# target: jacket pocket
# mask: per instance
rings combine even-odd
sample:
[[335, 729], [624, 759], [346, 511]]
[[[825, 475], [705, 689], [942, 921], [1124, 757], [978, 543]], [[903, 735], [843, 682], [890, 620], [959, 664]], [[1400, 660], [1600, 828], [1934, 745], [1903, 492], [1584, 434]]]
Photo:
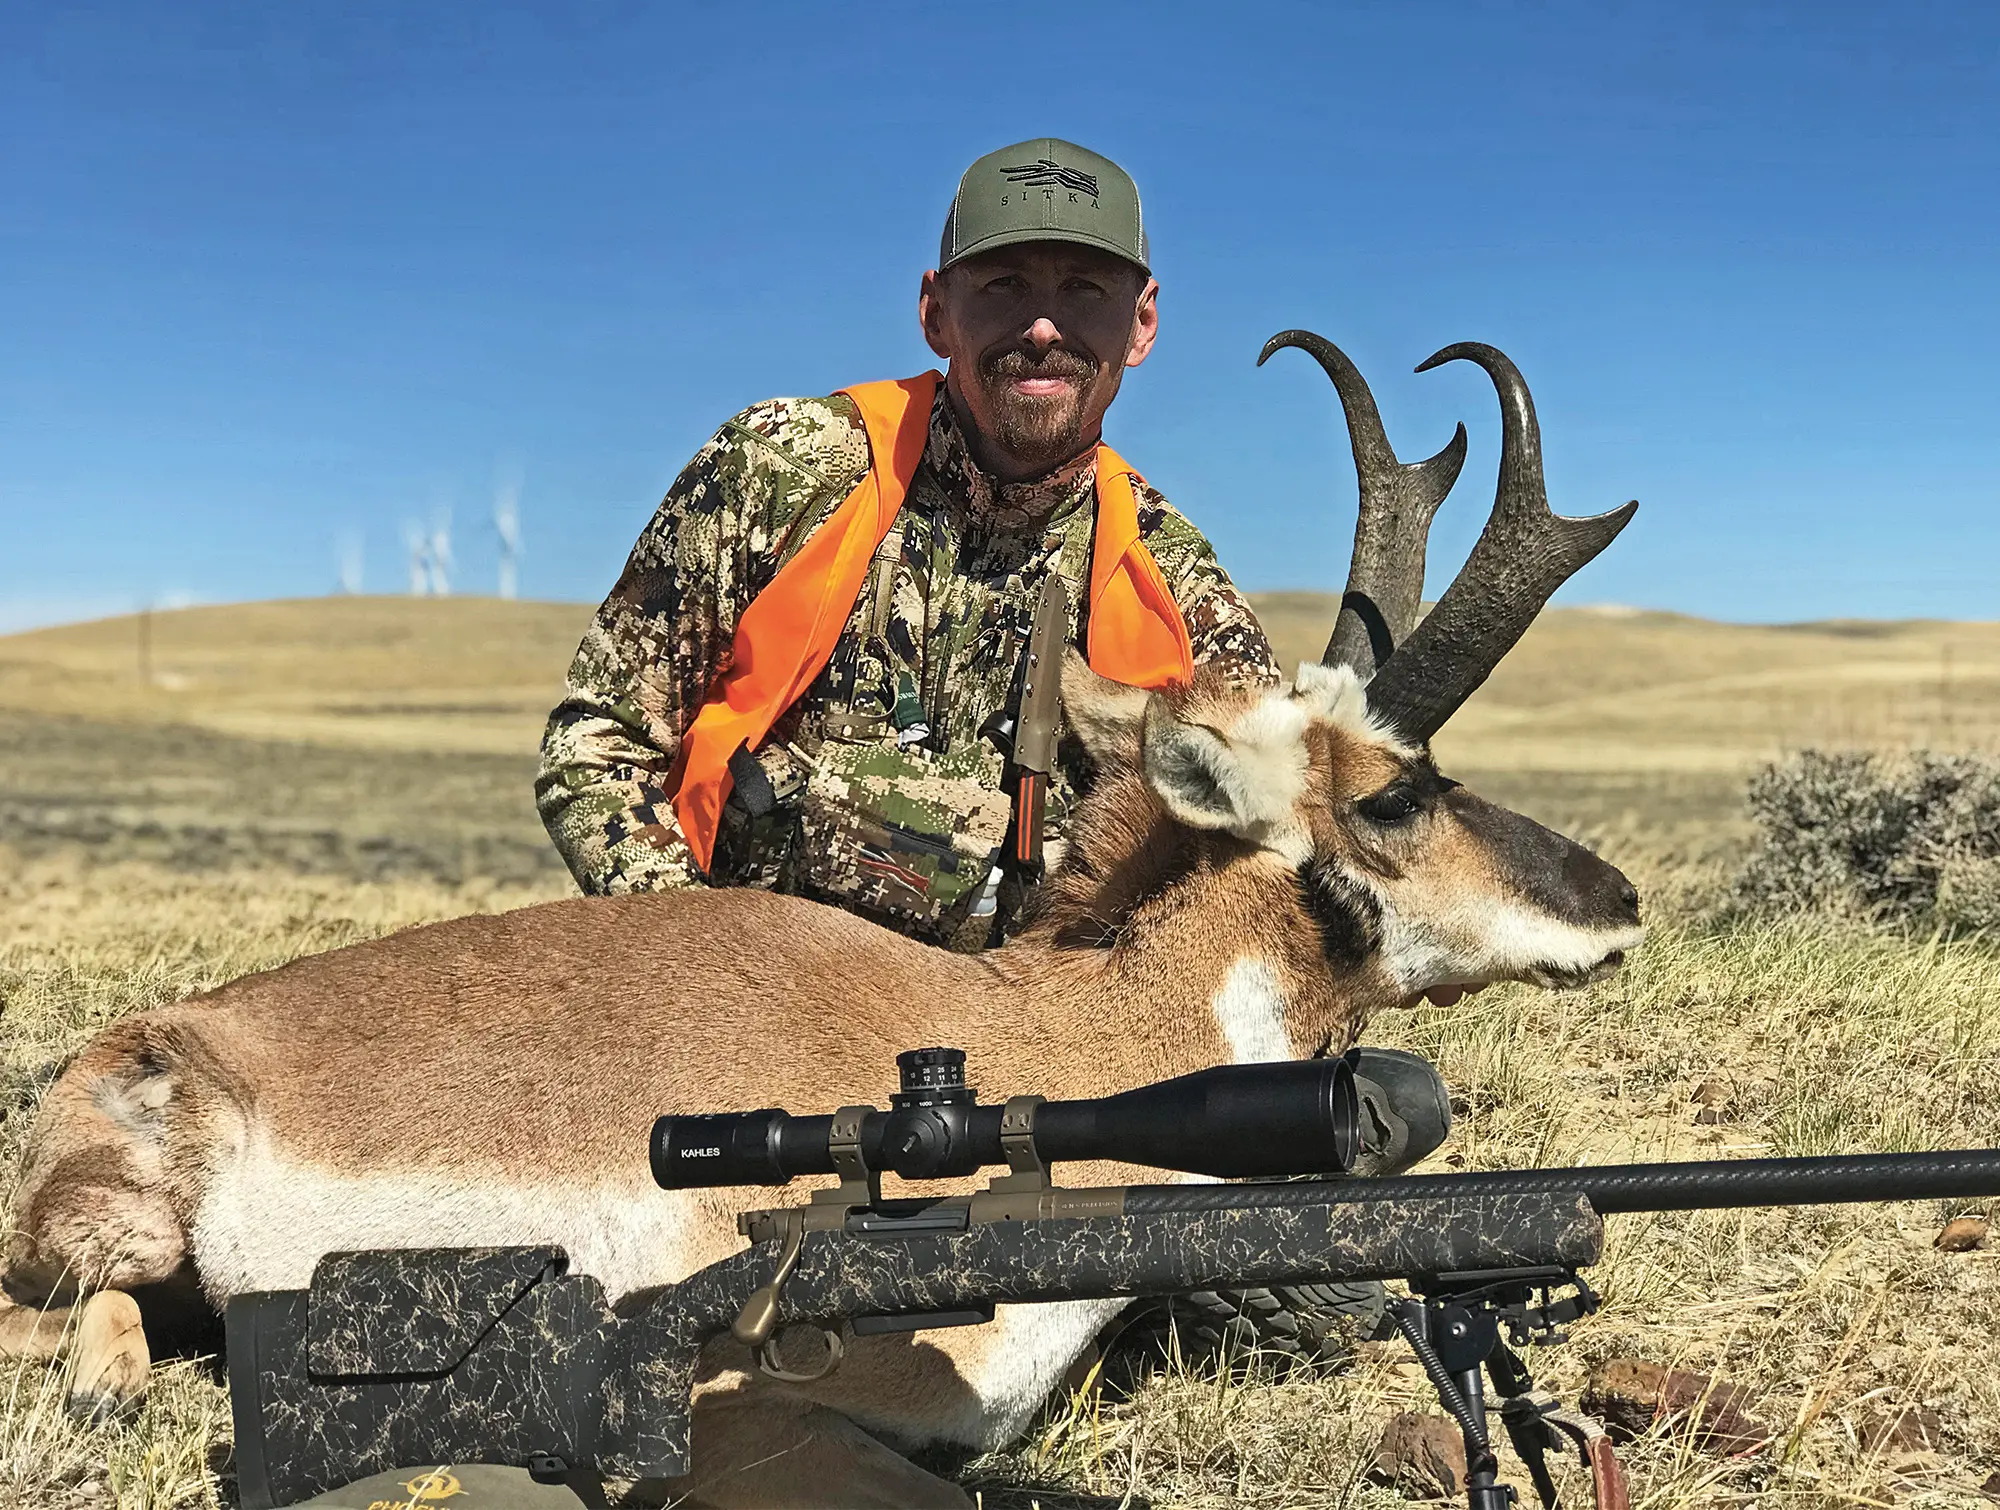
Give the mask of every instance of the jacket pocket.
[[1011, 813], [1006, 800], [971, 774], [947, 774], [929, 752], [886, 744], [822, 744], [805, 785], [792, 868], [793, 890], [879, 917], [915, 936], [938, 940], [954, 934], [975, 903], [999, 856]]

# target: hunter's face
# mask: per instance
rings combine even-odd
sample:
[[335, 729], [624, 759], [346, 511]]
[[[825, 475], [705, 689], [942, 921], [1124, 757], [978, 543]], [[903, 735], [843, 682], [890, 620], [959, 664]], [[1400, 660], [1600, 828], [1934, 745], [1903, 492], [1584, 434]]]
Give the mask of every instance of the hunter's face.
[[1006, 481], [1043, 475], [1096, 442], [1104, 413], [1118, 390], [1124, 368], [1139, 365], [1150, 351], [1157, 328], [1157, 284], [1136, 267], [1111, 254], [1060, 242], [1025, 243], [967, 259], [944, 273], [925, 276], [919, 314], [931, 348], [949, 362], [948, 386], [979, 465]]

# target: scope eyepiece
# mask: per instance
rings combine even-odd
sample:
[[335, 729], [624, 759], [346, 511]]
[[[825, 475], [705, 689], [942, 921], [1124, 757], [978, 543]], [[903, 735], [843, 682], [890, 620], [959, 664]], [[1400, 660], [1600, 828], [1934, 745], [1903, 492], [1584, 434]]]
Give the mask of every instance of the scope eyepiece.
[[[1358, 1102], [1351, 1065], [1341, 1056], [1320, 1059], [1216, 1067], [1103, 1098], [1040, 1102], [1035, 1108], [1031, 1141], [1042, 1163], [1097, 1161], [1135, 1164], [1223, 1179], [1346, 1173], [1360, 1147]], [[914, 1179], [962, 1176], [1007, 1161], [1000, 1133], [1002, 1106], [980, 1104], [965, 1083], [963, 1051], [935, 1047], [898, 1055], [901, 1088], [888, 1111], [870, 1111], [862, 1120], [859, 1149], [866, 1168]], [[667, 1189], [786, 1183], [790, 1178], [836, 1173], [830, 1145], [832, 1117], [765, 1110], [744, 1113], [661, 1117], [652, 1130], [650, 1160], [655, 1181]]]

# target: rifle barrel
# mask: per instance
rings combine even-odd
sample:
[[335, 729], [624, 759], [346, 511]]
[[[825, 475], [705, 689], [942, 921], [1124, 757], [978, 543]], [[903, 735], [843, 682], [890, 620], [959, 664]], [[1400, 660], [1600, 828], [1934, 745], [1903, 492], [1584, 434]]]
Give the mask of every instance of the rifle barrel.
[[1275, 1183], [1134, 1186], [1127, 1189], [1124, 1210], [1134, 1214], [1330, 1201], [1377, 1202], [1452, 1196], [1583, 1194], [1599, 1214], [2000, 1195], [2000, 1149], [1977, 1149], [1870, 1155], [1680, 1162]]

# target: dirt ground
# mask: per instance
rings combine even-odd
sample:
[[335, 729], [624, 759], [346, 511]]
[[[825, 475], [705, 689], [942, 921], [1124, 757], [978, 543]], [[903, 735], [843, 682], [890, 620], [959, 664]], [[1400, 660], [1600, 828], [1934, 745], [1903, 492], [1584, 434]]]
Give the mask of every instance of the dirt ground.
[[[2000, 626], [1924, 624], [1742, 629], [1659, 615], [1569, 609], [1548, 615], [1438, 744], [1447, 768], [1481, 791], [1587, 839], [1631, 872], [1647, 894], [1652, 937], [1621, 976], [1579, 993], [1491, 990], [1466, 1008], [1389, 1014], [1370, 1036], [1434, 1056], [1464, 1108], [1438, 1169], [1989, 1144], [2000, 1131], [2000, 953], [1982, 939], [1914, 937], [1820, 918], [1746, 922], [1719, 906], [1745, 838], [1741, 781], [1761, 761], [1808, 744], [1992, 749], [2000, 735]], [[574, 606], [363, 599], [192, 610], [0, 639], [0, 1171], [11, 1171], [38, 1095], [68, 1054], [108, 1020], [268, 965], [427, 919], [519, 905], [571, 889], [531, 810], [532, 746], [587, 612]], [[1666, 1427], [1627, 1451], [1639, 1506], [1974, 1505], [2000, 1464], [2000, 1252], [1940, 1253], [1932, 1239], [1958, 1205], [1922, 1204], [1613, 1218], [1607, 1260], [1593, 1275], [1608, 1304], [1534, 1363], [1567, 1396], [1593, 1366], [1626, 1355], [1717, 1373], [1742, 1386], [1770, 1444], [1730, 1457]], [[1394, 1503], [1362, 1480], [1386, 1415], [1428, 1403], [1414, 1363], [1385, 1346], [1334, 1377], [1286, 1379], [1171, 1366], [1054, 1402], [1030, 1438], [1002, 1455], [950, 1465], [991, 1504], [1305, 1507]], [[170, 1362], [140, 1415], [95, 1428], [65, 1418], [59, 1372], [0, 1362], [0, 1504], [20, 1507], [229, 1505], [227, 1405], [209, 1364]], [[1259, 603], [1282, 650], [1296, 660], [1323, 643], [1331, 602], [1286, 594]]]

